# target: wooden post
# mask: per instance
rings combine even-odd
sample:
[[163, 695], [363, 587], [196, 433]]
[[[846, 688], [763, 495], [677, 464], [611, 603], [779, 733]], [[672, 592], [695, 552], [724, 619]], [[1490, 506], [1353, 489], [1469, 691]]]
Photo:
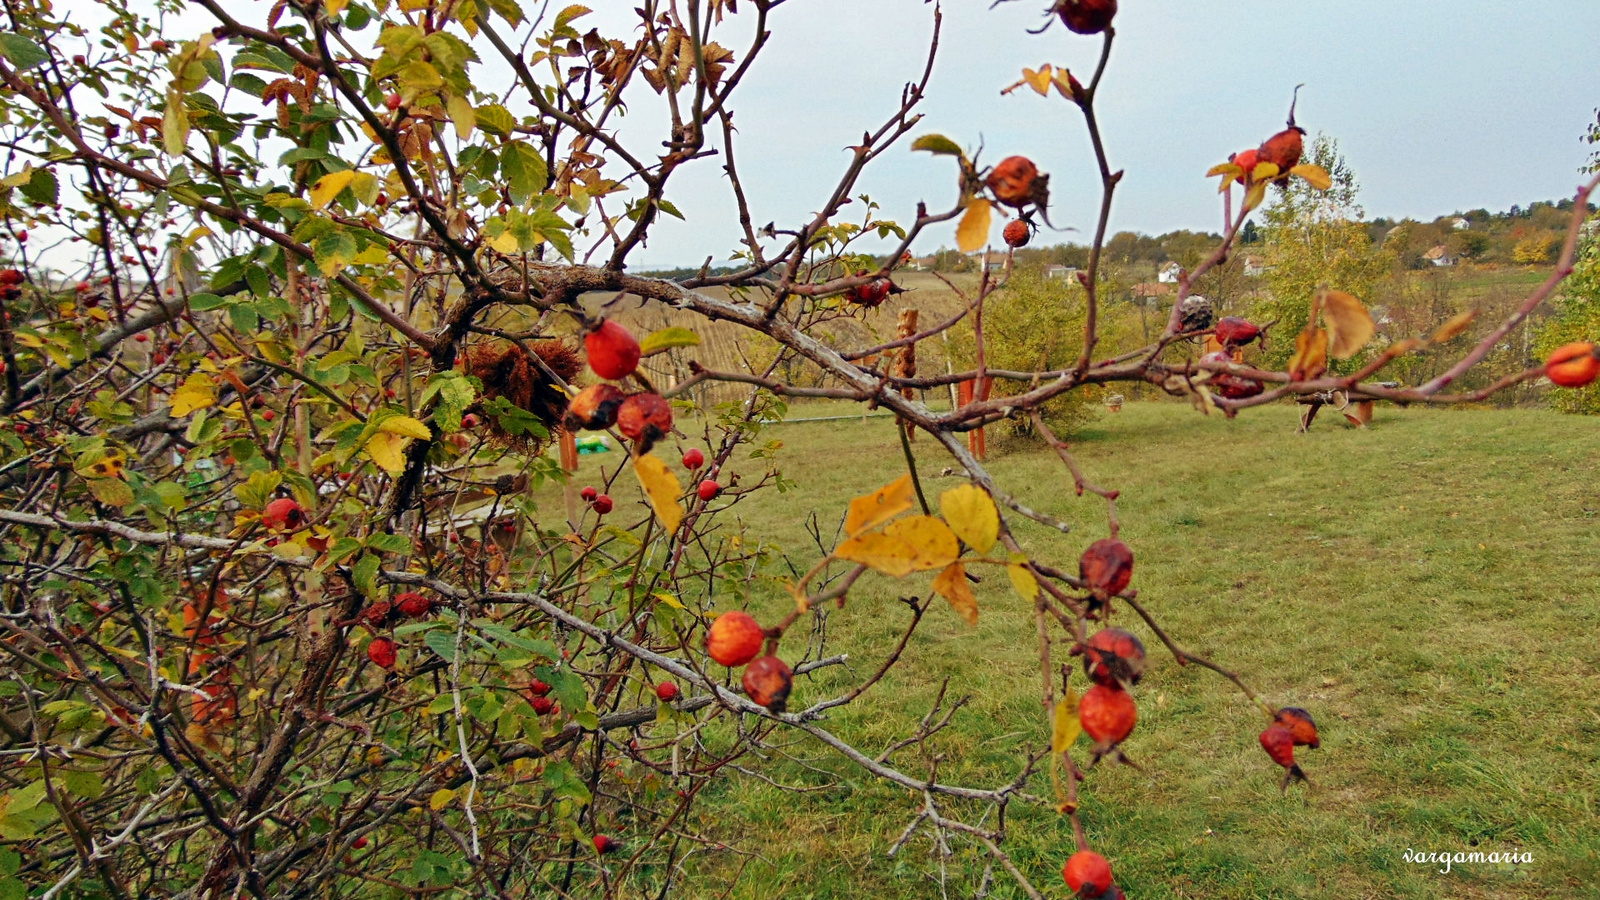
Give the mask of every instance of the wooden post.
[[[563, 470], [571, 475], [579, 470], [579, 455], [577, 449], [575, 434], [564, 429], [560, 432], [559, 445], [560, 463]], [[578, 489], [569, 477], [564, 492], [564, 498], [569, 522], [576, 523], [579, 518], [579, 502]]]
[[[895, 377], [908, 378], [915, 377], [917, 368], [914, 342], [899, 348], [894, 367]], [[898, 313], [896, 340], [903, 340], [911, 337], [917, 333], [919, 314], [916, 308], [905, 308]], [[915, 440], [915, 431], [908, 423], [900, 422], [900, 427], [905, 427], [908, 440]], [[902, 395], [908, 399], [914, 397], [914, 388], [902, 388]]]

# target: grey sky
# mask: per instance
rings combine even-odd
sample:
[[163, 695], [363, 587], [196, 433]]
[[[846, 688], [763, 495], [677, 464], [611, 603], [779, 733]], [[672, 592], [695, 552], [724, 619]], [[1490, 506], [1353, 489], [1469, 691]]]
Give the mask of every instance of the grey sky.
[[[1219, 227], [1220, 208], [1206, 168], [1282, 128], [1292, 87], [1302, 81], [1300, 123], [1335, 136], [1362, 185], [1361, 201], [1371, 216], [1430, 218], [1459, 209], [1498, 208], [1570, 195], [1590, 148], [1579, 140], [1600, 102], [1600, 1], [1544, 0], [1533, 3], [1361, 1], [1284, 3], [1123, 0], [1116, 45], [1099, 104], [1112, 166], [1126, 169], [1112, 228], [1152, 232]], [[920, 0], [792, 0], [773, 14], [774, 41], [741, 91], [739, 164], [760, 221], [791, 222], [815, 208], [846, 162], [845, 148], [892, 110], [901, 84], [921, 72], [932, 10]], [[1023, 152], [1052, 174], [1057, 222], [1089, 230], [1097, 201], [1089, 147], [1080, 119], [1066, 102], [1021, 92], [1002, 98], [998, 91], [1019, 77], [1021, 67], [1049, 62], [1088, 74], [1100, 44], [1059, 27], [1031, 37], [1046, 0], [1014, 0], [990, 11], [985, 0], [946, 2], [943, 41], [920, 132], [939, 131], [970, 147], [983, 140], [987, 162]], [[718, 160], [705, 160], [680, 183], [674, 197], [690, 221], [666, 223], [637, 263], [693, 263], [732, 248], [735, 237]], [[895, 149], [862, 182], [889, 218], [909, 219], [919, 198], [936, 210], [954, 197], [951, 161]], [[918, 243], [918, 252], [953, 243], [953, 229], [944, 226]], [[607, 19], [633, 3], [591, 3]]]
[[[1220, 204], [1205, 169], [1281, 129], [1293, 86], [1301, 81], [1300, 124], [1335, 136], [1362, 186], [1360, 200], [1371, 216], [1432, 218], [1458, 209], [1497, 208], [1571, 195], [1590, 147], [1579, 140], [1600, 104], [1600, 0], [1426, 0], [1232, 0], [1122, 0], [1116, 47], [1100, 96], [1100, 116], [1113, 167], [1126, 169], [1111, 227], [1155, 233], [1181, 228], [1219, 230]], [[895, 110], [901, 86], [922, 72], [934, 8], [920, 0], [789, 0], [772, 15], [773, 39], [735, 101], [739, 165], [758, 223], [796, 224], [819, 206], [845, 167], [848, 147]], [[1098, 204], [1098, 184], [1081, 118], [1068, 102], [1023, 91], [1002, 98], [999, 90], [1019, 79], [1021, 68], [1049, 62], [1088, 76], [1100, 43], [1056, 26], [1035, 37], [1047, 0], [1010, 0], [991, 11], [988, 0], [947, 0], [941, 50], [917, 134], [938, 131], [973, 149], [983, 140], [986, 163], [1020, 152], [1052, 175], [1054, 222], [1081, 230], [1042, 240], [1086, 240]], [[664, 219], [632, 264], [635, 269], [726, 259], [739, 234], [720, 158], [708, 158], [683, 170], [668, 196], [689, 220]], [[919, 199], [938, 211], [955, 199], [954, 163], [901, 147], [890, 150], [859, 185], [883, 206], [880, 216], [908, 222]], [[639, 84], [621, 133], [645, 155], [658, 154], [663, 132], [654, 94]], [[587, 0], [595, 12], [578, 23], [632, 39], [635, 0]], [[755, 17], [743, 7], [721, 39], [742, 56]], [[928, 232], [914, 249], [921, 254], [954, 243], [952, 224]], [[488, 59], [478, 71], [479, 87], [511, 83], [504, 65]], [[246, 21], [259, 21], [268, 5], [260, 0], [226, 0]], [[175, 34], [210, 24], [199, 11], [174, 23]], [[83, 0], [66, 0], [80, 15], [93, 9]], [[531, 14], [545, 4], [521, 0]]]

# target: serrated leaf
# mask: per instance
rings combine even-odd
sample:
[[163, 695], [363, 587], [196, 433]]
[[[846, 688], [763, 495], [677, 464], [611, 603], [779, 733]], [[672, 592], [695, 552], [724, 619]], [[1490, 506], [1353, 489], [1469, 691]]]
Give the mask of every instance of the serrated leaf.
[[454, 790], [447, 788], [440, 788], [431, 794], [429, 800], [429, 805], [430, 809], [436, 812], [441, 810], [448, 806], [454, 799], [456, 795]]
[[548, 179], [548, 170], [544, 159], [537, 148], [525, 141], [513, 140], [507, 143], [501, 153], [500, 165], [514, 203], [525, 203], [529, 197], [536, 195], [543, 191]]
[[426, 440], [432, 438], [432, 433], [428, 426], [416, 419], [408, 416], [393, 416], [383, 420], [377, 427], [380, 432], [405, 436], [422, 440]]
[[953, 532], [975, 552], [981, 555], [988, 553], [997, 540], [999, 529], [998, 511], [992, 499], [986, 491], [976, 485], [966, 484], [943, 492], [939, 499], [941, 512]]
[[945, 136], [938, 134], [927, 134], [917, 138], [910, 146], [913, 151], [926, 151], [938, 155], [953, 155], [959, 157], [964, 157], [964, 152], [960, 146]]
[[332, 231], [317, 239], [313, 245], [313, 259], [320, 272], [327, 277], [333, 277], [357, 255], [359, 249], [353, 236], [343, 231]]
[[447, 98], [446, 108], [452, 122], [456, 129], [458, 139], [465, 140], [469, 138], [477, 125], [477, 116], [476, 111], [470, 102], [462, 96], [452, 94]]
[[650, 503], [665, 530], [670, 534], [676, 531], [682, 519], [683, 511], [678, 499], [682, 492], [681, 484], [663, 460], [653, 454], [646, 454], [634, 460], [634, 469]]
[[1304, 179], [1312, 187], [1318, 190], [1326, 191], [1332, 187], [1332, 180], [1330, 174], [1323, 167], [1312, 164], [1300, 164], [1290, 168], [1290, 174]]
[[700, 345], [700, 338], [690, 329], [679, 326], [673, 326], [653, 332], [640, 341], [641, 357], [647, 357], [676, 348], [696, 346]]
[[916, 548], [900, 538], [877, 532], [851, 537], [839, 545], [833, 553], [836, 558], [859, 563], [892, 577], [902, 577], [913, 572], [919, 555]]
[[424, 633], [424, 644], [437, 655], [447, 662], [454, 663], [456, 659], [456, 636], [453, 631], [444, 629], [436, 629]]
[[987, 244], [992, 218], [991, 202], [984, 198], [975, 198], [969, 204], [958, 227], [956, 236], [959, 249], [964, 253], [969, 253], [983, 248]]
[[1250, 180], [1259, 182], [1271, 180], [1281, 174], [1281, 170], [1275, 163], [1267, 162], [1259, 162], [1252, 170], [1250, 174]]
[[163, 115], [162, 137], [164, 150], [170, 156], [180, 156], [186, 151], [190, 129], [190, 120], [182, 95], [176, 91], [169, 93]]
[[1052, 732], [1052, 752], [1058, 754], [1067, 752], [1075, 742], [1082, 730], [1081, 721], [1078, 710], [1079, 699], [1075, 691], [1068, 684], [1063, 698], [1058, 701], [1054, 709]]
[[370, 436], [364, 447], [365, 452], [371, 460], [391, 475], [397, 476], [403, 472], [405, 467], [405, 455], [404, 451], [406, 444], [411, 438], [400, 434], [380, 431]]
[[914, 487], [909, 474], [869, 494], [852, 499], [845, 521], [845, 533], [853, 537], [878, 526], [911, 508], [914, 500]]
[[964, 566], [959, 561], [945, 568], [935, 579], [932, 585], [932, 589], [947, 600], [955, 611], [971, 626], [976, 626], [979, 612], [976, 598], [966, 577]]
[[169, 412], [170, 418], [183, 418], [196, 410], [213, 406], [217, 399], [217, 382], [210, 375], [203, 373], [196, 373], [189, 376], [173, 394]]
[[1039, 591], [1039, 585], [1031, 569], [1022, 562], [1014, 561], [1007, 565], [1007, 573], [1014, 590], [1021, 598], [1031, 603], [1036, 602]]
[[1464, 332], [1477, 316], [1478, 310], [1474, 308], [1459, 313], [1438, 328], [1429, 339], [1434, 343], [1442, 343], [1450, 341]]
[[325, 208], [342, 192], [349, 186], [357, 173], [353, 168], [341, 171], [328, 173], [317, 180], [313, 185], [310, 191], [310, 203], [317, 209]]
[[1338, 291], [1326, 291], [1323, 300], [1323, 316], [1329, 332], [1329, 353], [1336, 359], [1347, 359], [1359, 352], [1375, 334], [1375, 325], [1365, 305], [1358, 299], [1350, 294]]
[[91, 492], [99, 503], [120, 508], [133, 504], [135, 498], [131, 488], [125, 481], [115, 478], [92, 478], [86, 480]]
[[29, 200], [38, 205], [48, 205], [55, 204], [59, 199], [59, 187], [57, 179], [53, 171], [48, 168], [39, 168], [33, 170], [28, 181], [21, 186], [21, 192]]
[[477, 108], [476, 113], [476, 124], [485, 131], [501, 137], [510, 136], [517, 122], [510, 112], [503, 106], [499, 104], [488, 104]]

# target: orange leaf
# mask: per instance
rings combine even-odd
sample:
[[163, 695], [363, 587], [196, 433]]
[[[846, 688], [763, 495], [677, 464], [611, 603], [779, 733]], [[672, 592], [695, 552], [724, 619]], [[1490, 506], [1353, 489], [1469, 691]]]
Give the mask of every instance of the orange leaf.
[[851, 501], [845, 522], [845, 533], [853, 537], [878, 526], [911, 508], [915, 491], [909, 474], [869, 494], [858, 497]]
[[992, 213], [990, 200], [978, 197], [970, 202], [957, 231], [958, 248], [964, 253], [972, 252], [983, 248], [987, 243], [991, 225]]
[[947, 566], [935, 579], [932, 585], [933, 590], [948, 601], [956, 612], [971, 626], [976, 626], [978, 619], [978, 608], [977, 601], [966, 578], [964, 566], [958, 562]]
[[893, 577], [902, 577], [915, 570], [915, 564], [919, 556], [917, 549], [902, 539], [882, 533], [868, 533], [851, 538], [840, 544], [833, 554], [837, 558], [866, 565], [874, 570]]
[[1328, 342], [1327, 333], [1320, 328], [1308, 327], [1296, 337], [1296, 350], [1289, 363], [1289, 373], [1293, 381], [1303, 381], [1317, 378], [1326, 371]]
[[1327, 291], [1324, 295], [1324, 320], [1328, 326], [1329, 338], [1329, 353], [1336, 359], [1347, 359], [1356, 354], [1373, 336], [1375, 328], [1372, 318], [1362, 302], [1352, 295], [1338, 291]]
[[1052, 66], [1046, 63], [1037, 71], [1024, 67], [1023, 72], [1023, 80], [1037, 93], [1042, 96], [1048, 95], [1052, 79]]
[[1433, 343], [1441, 343], [1448, 342], [1462, 333], [1476, 317], [1478, 309], [1469, 309], [1458, 314], [1439, 327], [1430, 338]]

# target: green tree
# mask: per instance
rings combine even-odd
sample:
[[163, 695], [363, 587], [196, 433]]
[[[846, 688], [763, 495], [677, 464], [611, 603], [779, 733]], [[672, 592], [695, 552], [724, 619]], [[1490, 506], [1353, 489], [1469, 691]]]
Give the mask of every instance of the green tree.
[[1257, 321], [1278, 320], [1274, 330], [1278, 338], [1260, 356], [1263, 365], [1282, 369], [1293, 351], [1293, 336], [1306, 325], [1313, 296], [1322, 288], [1338, 289], [1369, 301], [1378, 285], [1392, 272], [1396, 261], [1394, 252], [1374, 246], [1362, 221], [1363, 211], [1357, 201], [1358, 181], [1331, 137], [1319, 134], [1306, 150], [1305, 161], [1319, 165], [1329, 172], [1334, 185], [1326, 192], [1317, 192], [1298, 179], [1291, 179], [1286, 189], [1273, 189], [1274, 199], [1263, 211], [1265, 239], [1263, 247], [1270, 268], [1265, 277], [1271, 295], [1257, 302], [1252, 314]]

